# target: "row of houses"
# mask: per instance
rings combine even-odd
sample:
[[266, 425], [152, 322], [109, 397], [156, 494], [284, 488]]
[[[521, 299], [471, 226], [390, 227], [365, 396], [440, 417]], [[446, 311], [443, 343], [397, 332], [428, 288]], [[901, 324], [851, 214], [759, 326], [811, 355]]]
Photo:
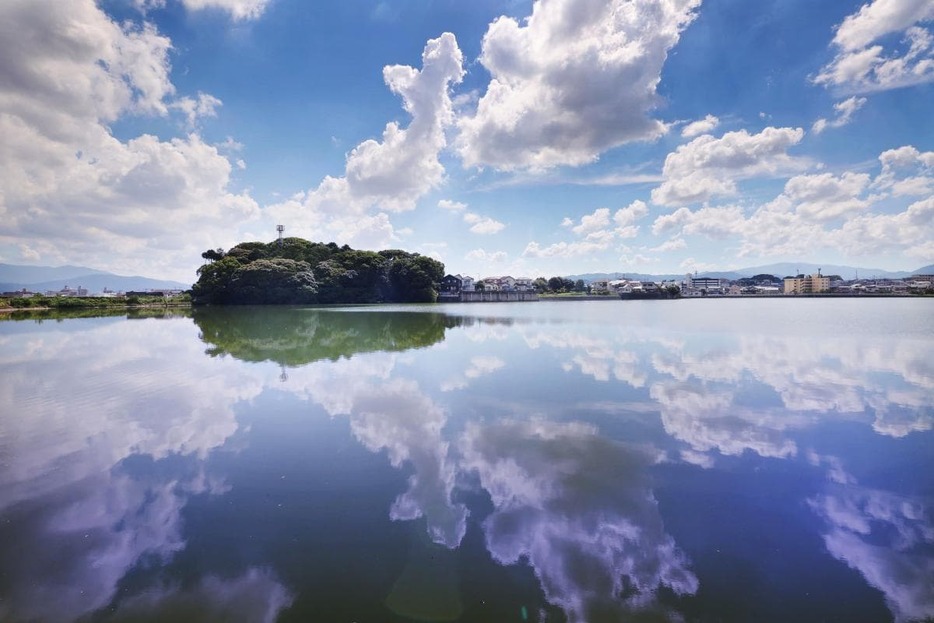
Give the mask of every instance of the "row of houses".
[[762, 296], [832, 294], [915, 294], [931, 291], [934, 287], [934, 275], [918, 275], [905, 279], [868, 279], [848, 281], [833, 280], [819, 271], [815, 274], [781, 278], [765, 275], [754, 281], [750, 279], [733, 280], [722, 278], [704, 277], [688, 274], [681, 280], [648, 281], [631, 279], [598, 280], [588, 283], [588, 289], [591, 294], [626, 294], [664, 290], [676, 285], [682, 297], [726, 296]]
[[448, 274], [440, 282], [440, 290], [442, 294], [458, 294], [462, 292], [486, 291], [519, 292], [530, 292], [534, 290], [532, 279], [523, 277], [517, 278], [510, 276], [489, 277], [478, 280], [468, 276]]
[[926, 292], [934, 289], [934, 275], [917, 275], [907, 279], [869, 279], [846, 281], [825, 276], [819, 270], [816, 274], [791, 276], [780, 279], [764, 280], [755, 284], [733, 282], [725, 279], [686, 280], [682, 286], [682, 294], [688, 296], [697, 296], [699, 287], [705, 295], [783, 295], [787, 296], [829, 294], [845, 295], [850, 294], [914, 294]]

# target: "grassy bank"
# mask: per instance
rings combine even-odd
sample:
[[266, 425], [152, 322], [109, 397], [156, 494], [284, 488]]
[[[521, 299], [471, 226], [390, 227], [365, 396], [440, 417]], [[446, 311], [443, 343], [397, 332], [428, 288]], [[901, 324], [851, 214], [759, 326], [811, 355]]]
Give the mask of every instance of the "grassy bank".
[[41, 296], [9, 298], [0, 298], [0, 311], [33, 310], [104, 310], [108, 309], [119, 310], [138, 308], [167, 307], [183, 307], [190, 306], [191, 300], [189, 294], [181, 294], [173, 297], [151, 296], [107, 297], [51, 297]]

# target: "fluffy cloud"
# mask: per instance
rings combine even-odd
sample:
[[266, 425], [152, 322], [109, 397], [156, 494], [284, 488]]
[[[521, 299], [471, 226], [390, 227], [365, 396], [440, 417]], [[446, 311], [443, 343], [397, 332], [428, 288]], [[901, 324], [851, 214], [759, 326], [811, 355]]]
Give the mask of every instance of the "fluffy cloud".
[[476, 234], [494, 234], [499, 232], [505, 228], [505, 224], [490, 217], [483, 216], [473, 212], [466, 211], [468, 206], [467, 204], [446, 199], [442, 199], [437, 204], [439, 208], [446, 211], [463, 214], [463, 221], [469, 225], [469, 231]]
[[584, 240], [586, 241], [573, 242], [569, 243], [562, 241], [542, 248], [539, 243], [533, 241], [528, 243], [522, 254], [523, 257], [536, 258], [551, 258], [556, 257], [565, 258], [586, 256], [596, 252], [605, 251], [609, 246], [607, 242], [596, 242]]
[[828, 120], [824, 118], [818, 119], [813, 125], [812, 130], [815, 134], [819, 134], [828, 128], [838, 128], [846, 125], [851, 122], [853, 115], [867, 102], [866, 98], [853, 96], [848, 99], [834, 105], [834, 109], [838, 115], [832, 120]]
[[[105, 325], [90, 331], [75, 332], [56, 340], [39, 341], [26, 332], [8, 345], [12, 348], [0, 361], [0, 395], [37, 402], [27, 417], [3, 417], [2, 427], [23, 442], [7, 448], [11, 466], [0, 475], [0, 509], [32, 496], [54, 491], [112, 468], [130, 455], [143, 454], [159, 459], [173, 454], [203, 456], [225, 442], [238, 428], [232, 407], [237, 401], [251, 399], [260, 392], [261, 384], [231, 363], [220, 377], [203, 366], [203, 353], [194, 338], [198, 336], [193, 327], [169, 323], [149, 326], [148, 336], [156, 347], [142, 348], [138, 328], [124, 324], [112, 328]], [[102, 379], [116, 379], [104, 386], [101, 402], [94, 409], [84, 412], [80, 429], [69, 425], [67, 416], [73, 409], [71, 397], [82, 387], [99, 385]], [[172, 385], [174, 393], [160, 397], [161, 402], [140, 397], [149, 395], [151, 379], [157, 377]], [[69, 470], [52, 469], [63, 456], [69, 457]], [[142, 368], [150, 374], [117, 374], [118, 370]], [[50, 385], [60, 391], [40, 399]], [[143, 417], [159, 406], [161, 417]], [[119, 345], [102, 351], [95, 346], [104, 343]], [[45, 381], [40, 386], [34, 382], [40, 375]]]
[[601, 231], [608, 227], [610, 222], [610, 210], [607, 208], [599, 208], [592, 214], [583, 216], [579, 224], [575, 225], [571, 219], [567, 218], [561, 224], [569, 228], [576, 234], [587, 237], [593, 234]]
[[186, 499], [172, 483], [144, 482], [119, 473], [103, 472], [46, 495], [34, 494], [24, 506], [6, 514], [9, 529], [16, 534], [22, 559], [0, 561], [0, 569], [7, 581], [6, 598], [0, 606], [0, 618], [12, 621], [73, 621], [109, 604], [116, 594], [118, 584], [128, 571], [144, 558], [165, 564], [186, 545], [181, 533], [181, 511]]
[[181, 98], [177, 101], [170, 105], [170, 107], [179, 110], [185, 115], [188, 127], [193, 130], [198, 119], [205, 117], [217, 117], [217, 108], [222, 105], [222, 101], [212, 95], [199, 92], [197, 99], [186, 97]]
[[863, 211], [870, 205], [870, 201], [861, 197], [869, 184], [870, 178], [869, 174], [847, 172], [838, 177], [828, 173], [813, 175], [796, 176], [788, 180], [781, 196], [775, 200], [775, 204], [788, 203], [780, 208], [791, 211], [803, 217], [815, 221], [824, 221], [837, 218], [853, 212]]
[[417, 200], [444, 180], [444, 168], [437, 157], [446, 144], [445, 129], [454, 120], [450, 92], [451, 85], [459, 83], [464, 75], [462, 54], [453, 35], [445, 33], [438, 38], [427, 41], [422, 57], [422, 70], [400, 65], [384, 67], [383, 75], [387, 86], [403, 98], [403, 107], [411, 116], [411, 123], [404, 129], [395, 122], [387, 123], [380, 141], [371, 139], [358, 144], [347, 157], [345, 175], [338, 178], [327, 176], [315, 189], [297, 195], [289, 201], [268, 208], [266, 212], [274, 220], [296, 223], [295, 227], [301, 231], [327, 231], [337, 242], [375, 242], [376, 247], [384, 246], [395, 237], [385, 212], [396, 212], [414, 209]]
[[616, 225], [615, 234], [621, 238], [627, 238], [634, 237], [638, 232], [638, 227], [633, 224], [648, 214], [648, 208], [644, 201], [636, 200], [628, 206], [617, 211], [614, 215], [614, 222]]
[[934, 528], [930, 506], [920, 499], [850, 484], [846, 486], [833, 485], [829, 492], [809, 499], [810, 506], [827, 524], [824, 542], [830, 553], [853, 569], [861, 573], [868, 583], [881, 591], [896, 623], [929, 619], [934, 615], [934, 585], [929, 581], [934, 575], [934, 563], [928, 553], [934, 542]]
[[800, 142], [805, 133], [799, 128], [777, 128], [769, 127], [756, 134], [750, 134], [744, 130], [726, 133], [720, 139], [709, 135], [699, 136], [689, 143], [680, 146], [666, 157], [663, 169], [664, 182], [650, 193], [655, 204], [674, 206], [704, 201], [714, 197], [735, 195], [737, 191], [735, 181], [760, 176], [775, 176], [801, 169], [805, 163], [785, 153], [788, 149]]
[[693, 138], [702, 134], [708, 134], [719, 125], [720, 120], [716, 116], [708, 114], [703, 119], [692, 122], [686, 125], [682, 130], [681, 135], [685, 138]]
[[676, 237], [668, 240], [663, 243], [652, 248], [651, 250], [657, 252], [666, 252], [680, 250], [687, 248], [687, 242], [682, 238]]
[[270, 0], [182, 0], [182, 2], [188, 10], [218, 9], [228, 12], [234, 20], [242, 20], [255, 19], [261, 16]]
[[430, 539], [451, 549], [458, 546], [466, 531], [467, 510], [464, 505], [451, 500], [455, 477], [455, 465], [449, 454], [449, 443], [442, 438], [442, 431], [447, 421], [447, 413], [420, 390], [416, 383], [402, 378], [392, 378], [397, 358], [385, 353], [373, 353], [335, 362], [315, 363], [293, 371], [288, 378], [293, 392], [321, 406], [332, 416], [348, 416], [353, 435], [370, 451], [386, 453], [393, 467], [411, 469], [407, 490], [398, 495], [389, 509], [390, 518], [401, 522], [425, 517]]
[[629, 205], [616, 211], [612, 216], [609, 208], [598, 208], [593, 213], [582, 216], [579, 223], [568, 217], [560, 223], [582, 239], [570, 242], [563, 241], [544, 247], [534, 241], [528, 243], [523, 253], [523, 257], [544, 258], [558, 257], [563, 258], [576, 257], [607, 250], [615, 240], [632, 238], [639, 234], [639, 226], [634, 223], [648, 214], [648, 207], [643, 201], [637, 200]]
[[438, 202], [438, 207], [444, 210], [448, 210], [454, 212], [462, 212], [467, 208], [467, 204], [460, 202], [444, 199], [443, 199]]
[[460, 119], [457, 146], [466, 166], [491, 166], [502, 170], [543, 169], [559, 165], [579, 165], [594, 161], [601, 152], [629, 141], [654, 139], [667, 131], [663, 123], [649, 116], [658, 103], [656, 88], [669, 50], [676, 45], [683, 29], [693, 20], [699, 0], [622, 0], [577, 2], [570, 0], [536, 0], [531, 15], [524, 23], [505, 16], [493, 21], [484, 37], [480, 61], [493, 76], [473, 115]]
[[712, 392], [696, 385], [685, 383], [662, 383], [651, 386], [651, 395], [658, 403], [661, 408], [662, 423], [666, 431], [675, 438], [687, 442], [695, 452], [717, 451], [725, 455], [739, 455], [748, 449], [764, 457], [786, 458], [797, 453], [796, 444], [783, 434], [783, 430], [796, 424], [795, 420], [782, 413], [750, 413], [733, 407], [733, 396], [728, 392]]
[[[548, 347], [562, 352], [562, 369], [605, 382], [616, 379], [635, 387], [648, 387], [652, 410], [659, 412], [666, 432], [689, 446], [687, 452], [695, 464], [702, 455], [712, 460], [713, 454], [739, 455], [747, 451], [774, 458], [797, 456], [799, 449], [793, 435], [835, 415], [848, 420], [859, 419], [883, 436], [900, 437], [934, 428], [931, 408], [934, 404], [934, 366], [926, 360], [930, 342], [913, 338], [865, 340], [819, 340], [807, 335], [784, 336], [743, 334], [740, 338], [719, 339], [710, 344], [711, 335], [734, 335], [734, 327], [721, 327], [709, 317], [697, 317], [698, 327], [703, 327], [704, 340], [673, 341], [639, 331], [612, 334], [571, 329], [542, 332], [533, 327], [522, 332], [526, 344], [533, 349]], [[742, 401], [746, 382], [768, 387], [780, 400], [780, 406], [752, 407]], [[767, 320], [756, 318], [756, 327]]]
[[482, 522], [487, 545], [495, 561], [510, 565], [526, 559], [539, 579], [546, 599], [564, 610], [569, 621], [576, 622], [607, 618], [622, 620], [637, 612], [655, 609], [655, 592], [664, 585], [678, 594], [694, 594], [699, 584], [671, 536], [666, 533], [645, 472], [655, 458], [649, 452], [609, 441], [591, 427], [577, 423], [503, 421], [490, 427], [469, 423], [462, 440], [463, 467], [477, 474], [481, 485], [490, 495], [494, 512]]
[[889, 251], [902, 252], [923, 262], [934, 256], [934, 241], [931, 236], [934, 229], [934, 196], [913, 203], [903, 212], [895, 214], [881, 214], [863, 215], [847, 221], [842, 228], [829, 234], [831, 241], [850, 254], [855, 255]]
[[375, 452], [386, 451], [393, 466], [400, 467], [405, 463], [411, 464], [415, 472], [409, 479], [409, 489], [397, 497], [390, 510], [392, 520], [411, 520], [426, 516], [429, 534], [434, 542], [450, 548], [458, 547], [465, 533], [467, 512], [465, 505], [452, 503], [451, 496], [454, 486], [455, 466], [448, 456], [448, 443], [442, 440], [441, 432], [447, 420], [447, 414], [422, 393], [414, 383], [399, 379], [354, 395], [351, 413], [351, 427], [355, 436], [369, 449]]
[[[847, 16], [837, 29], [832, 43], [836, 52], [833, 60], [824, 67], [814, 79], [815, 83], [854, 92], [866, 92], [890, 89], [934, 81], [934, 38], [929, 30], [919, 25], [934, 19], [934, 6], [927, 0], [874, 0], [862, 6], [858, 12]], [[904, 35], [900, 46], [887, 49], [879, 41], [896, 33]]]
[[[819, 249], [835, 249], [851, 257], [875, 253], [901, 253], [924, 262], [934, 256], [934, 246], [930, 241], [934, 231], [929, 190], [934, 186], [934, 154], [907, 146], [884, 152], [880, 156], [881, 171], [874, 177], [867, 173], [847, 171], [837, 175], [829, 173], [796, 176], [789, 179], [781, 195], [757, 208], [736, 206], [707, 206], [694, 210], [683, 207], [655, 219], [652, 230], [657, 235], [668, 233], [735, 239], [739, 256], [799, 256], [813, 253]], [[902, 199], [918, 196], [927, 197], [909, 202]]]
[[934, 194], [934, 152], [921, 152], [913, 146], [904, 146], [899, 148], [885, 151], [878, 157], [882, 167], [880, 175], [873, 181], [873, 187], [891, 191], [894, 196], [920, 196]]
[[168, 277], [191, 280], [189, 257], [198, 257], [202, 248], [229, 243], [229, 222], [248, 220], [257, 214], [257, 205], [248, 194], [230, 192], [232, 164], [215, 148], [195, 134], [166, 141], [145, 134], [123, 142], [111, 134], [109, 125], [128, 115], [168, 115], [178, 111], [193, 123], [200, 116], [212, 114], [220, 101], [207, 94], [174, 100], [175, 88], [169, 80], [168, 54], [172, 43], [148, 24], [114, 23], [90, 0], [16, 2], [0, 3], [0, 73], [8, 77], [0, 86], [0, 176], [4, 181], [0, 194], [0, 249], [8, 259], [17, 259], [19, 242], [29, 238], [31, 251], [47, 264], [78, 256], [85, 262], [120, 272], [155, 270]]
[[481, 248], [469, 251], [464, 258], [466, 259], [491, 263], [496, 263], [505, 261], [507, 258], [507, 253], [503, 251], [489, 252]]
[[464, 216], [464, 222], [470, 225], [469, 231], [478, 234], [495, 234], [505, 228], [505, 224], [490, 217], [485, 217], [475, 213], [467, 212]]
[[731, 235], [743, 233], [745, 223], [742, 209], [735, 206], [725, 206], [723, 207], [707, 207], [692, 211], [687, 208], [680, 208], [673, 213], [657, 217], [653, 224], [653, 232], [657, 235], [674, 231], [682, 234], [693, 235], [704, 235], [714, 238], [724, 238]]
[[[227, 12], [234, 21], [242, 21], [259, 18], [271, 0], [180, 0], [182, 5], [189, 11], [196, 11], [209, 9]], [[163, 8], [166, 4], [166, 0], [132, 0], [133, 4], [144, 13], [152, 9]]]
[[[225, 443], [239, 428], [232, 408], [236, 402], [255, 398], [263, 385], [235, 362], [206, 359], [193, 324], [166, 321], [151, 323], [97, 323], [59, 333], [23, 331], [6, 343], [0, 362], [0, 394], [9, 405], [15, 400], [32, 406], [14, 415], [0, 414], [0, 427], [11, 437], [4, 450], [8, 465], [0, 474], [0, 509], [23, 544], [22, 559], [2, 561], [0, 571], [13, 588], [0, 608], [0, 618], [10, 620], [72, 621], [111, 602], [124, 575], [143, 560], [166, 562], [185, 547], [181, 513], [191, 494], [225, 492], [225, 484], [205, 472], [197, 462]], [[125, 468], [125, 460], [142, 455], [153, 461], [173, 457], [166, 471], [156, 470], [151, 478]], [[172, 393], [153, 393], [153, 378], [172, 387]], [[81, 426], [74, 426], [75, 414], [80, 413]]]
[[470, 364], [462, 375], [450, 378], [441, 384], [442, 391], [452, 391], [466, 388], [469, 384], [471, 380], [488, 375], [502, 368], [506, 365], [504, 361], [494, 356], [475, 356], [470, 359]]

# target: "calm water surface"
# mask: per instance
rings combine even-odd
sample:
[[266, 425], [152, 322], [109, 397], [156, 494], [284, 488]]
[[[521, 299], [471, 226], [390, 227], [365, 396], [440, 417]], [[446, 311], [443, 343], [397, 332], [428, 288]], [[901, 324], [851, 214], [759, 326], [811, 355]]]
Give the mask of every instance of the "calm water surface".
[[0, 620], [13, 622], [104, 621], [547, 621], [908, 622], [934, 618], [934, 300], [807, 300], [567, 302], [415, 307], [214, 309], [163, 318], [117, 317], [0, 321]]

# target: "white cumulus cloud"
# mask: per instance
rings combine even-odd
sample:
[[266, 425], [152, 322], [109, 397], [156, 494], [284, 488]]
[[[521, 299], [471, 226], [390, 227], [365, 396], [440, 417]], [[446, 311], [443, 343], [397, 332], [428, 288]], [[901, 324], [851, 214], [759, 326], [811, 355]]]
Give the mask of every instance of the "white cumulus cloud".
[[648, 206], [642, 200], [636, 200], [629, 205], [616, 211], [612, 216], [609, 208], [598, 208], [593, 213], [583, 215], [578, 223], [568, 217], [564, 218], [561, 224], [577, 235], [580, 239], [569, 242], [561, 241], [544, 247], [536, 241], [529, 242], [523, 253], [523, 257], [542, 258], [566, 258], [583, 256], [607, 250], [617, 240], [636, 237], [640, 227], [634, 223], [648, 214]]
[[466, 254], [465, 259], [480, 261], [491, 263], [497, 263], [505, 261], [507, 258], [507, 252], [501, 251], [489, 252], [482, 248], [478, 248], [470, 251]]
[[[823, 67], [813, 81], [818, 84], [852, 92], [867, 92], [891, 89], [934, 81], [934, 39], [930, 30], [921, 25], [934, 20], [934, 5], [928, 0], [873, 0], [861, 7], [859, 11], [846, 17], [837, 29], [833, 41], [835, 55], [832, 61]], [[886, 45], [879, 42], [890, 38], [895, 34], [902, 34], [900, 45]]]
[[469, 231], [478, 234], [495, 234], [505, 228], [505, 224], [490, 217], [486, 217], [472, 212], [467, 212], [464, 216], [464, 222], [470, 225]]
[[392, 121], [385, 126], [381, 141], [371, 139], [358, 144], [347, 157], [344, 177], [327, 176], [315, 189], [296, 195], [288, 201], [267, 208], [266, 213], [275, 221], [292, 223], [300, 231], [316, 232], [314, 237], [321, 238], [323, 232], [335, 241], [382, 248], [397, 238], [386, 213], [413, 210], [418, 199], [443, 182], [445, 170], [438, 156], [446, 144], [445, 129], [454, 120], [449, 88], [460, 81], [464, 75], [462, 54], [453, 35], [446, 32], [439, 37], [428, 41], [422, 54], [422, 70], [400, 65], [386, 66], [383, 72], [384, 80], [391, 90], [402, 97], [404, 109], [413, 117], [406, 129]]
[[718, 138], [708, 135], [699, 136], [690, 142], [680, 146], [666, 157], [663, 169], [664, 182], [650, 193], [655, 204], [674, 206], [704, 201], [714, 197], [735, 195], [737, 190], [735, 181], [760, 176], [774, 176], [801, 169], [805, 164], [798, 158], [788, 155], [787, 150], [800, 142], [805, 133], [799, 128], [780, 128], [768, 127], [757, 134], [750, 134], [745, 130], [729, 132]]
[[19, 257], [18, 247], [24, 238], [32, 241], [30, 259], [52, 264], [79, 257], [86, 263], [120, 272], [157, 270], [166, 277], [192, 281], [190, 257], [198, 258], [201, 249], [230, 243], [229, 223], [249, 220], [258, 214], [258, 206], [247, 193], [231, 191], [232, 162], [195, 133], [165, 141], [147, 133], [125, 141], [115, 138], [109, 125], [128, 116], [166, 116], [178, 110], [193, 123], [196, 118], [213, 114], [221, 101], [205, 93], [173, 100], [176, 90], [169, 78], [171, 41], [149, 24], [115, 23], [90, 0], [0, 2], [0, 74], [10, 78], [0, 81], [0, 224], [0, 252], [12, 260]]
[[461, 118], [457, 146], [466, 166], [491, 166], [501, 170], [544, 169], [559, 165], [580, 165], [594, 161], [601, 152], [630, 141], [653, 139], [667, 132], [664, 124], [650, 116], [660, 101], [655, 91], [669, 50], [676, 45], [683, 30], [693, 19], [700, 0], [612, 0], [608, 1], [536, 0], [531, 15], [524, 23], [509, 17], [499, 17], [489, 27], [483, 39], [480, 63], [491, 73], [491, 80], [473, 115]]
[[708, 134], [719, 125], [720, 120], [716, 116], [708, 114], [703, 119], [692, 122], [686, 125], [682, 130], [681, 135], [685, 138], [693, 138], [702, 134]]

